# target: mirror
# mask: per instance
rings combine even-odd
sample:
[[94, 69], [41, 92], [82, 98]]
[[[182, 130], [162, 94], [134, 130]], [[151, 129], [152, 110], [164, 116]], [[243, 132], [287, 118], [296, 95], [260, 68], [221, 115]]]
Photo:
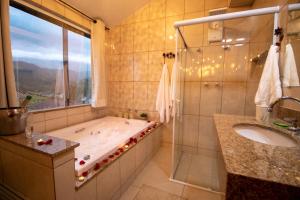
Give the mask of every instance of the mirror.
[[300, 86], [299, 80], [300, 74], [300, 55], [299, 57], [300, 51], [300, 3], [296, 3], [298, 4], [289, 4], [288, 7], [288, 11], [286, 31], [286, 37], [287, 45], [283, 47], [282, 46], [284, 53], [285, 51], [283, 60], [284, 59], [283, 71], [282, 78], [283, 76], [282, 84], [283, 82], [283, 87], [295, 87]]

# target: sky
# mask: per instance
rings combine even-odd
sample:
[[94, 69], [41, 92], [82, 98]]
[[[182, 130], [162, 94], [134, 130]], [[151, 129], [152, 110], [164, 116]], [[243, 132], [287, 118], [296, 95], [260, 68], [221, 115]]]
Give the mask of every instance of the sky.
[[[63, 42], [62, 33], [63, 29], [59, 26], [25, 12], [13, 7], [10, 7], [10, 26], [12, 45], [12, 51], [14, 60], [29, 62], [40, 66], [53, 69], [62, 68], [63, 54]], [[78, 63], [78, 66], [83, 66], [90, 65], [91, 60], [90, 55], [90, 39], [73, 32], [69, 31], [68, 35], [71, 42], [69, 42], [69, 60], [72, 60], [72, 63]]]

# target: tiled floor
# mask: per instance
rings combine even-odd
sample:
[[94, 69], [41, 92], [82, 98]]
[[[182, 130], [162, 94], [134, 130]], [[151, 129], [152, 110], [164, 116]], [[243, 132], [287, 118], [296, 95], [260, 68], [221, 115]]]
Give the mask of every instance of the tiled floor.
[[169, 179], [171, 167], [171, 144], [164, 144], [159, 151], [146, 166], [140, 174], [136, 178], [129, 188], [123, 195], [120, 200], [221, 200], [221, 195], [198, 189], [183, 185], [178, 183], [170, 182]]
[[217, 174], [217, 159], [215, 155], [211, 155], [204, 152], [205, 153], [189, 153], [186, 152], [182, 153], [181, 158], [176, 171], [175, 174], [175, 179], [178, 180], [191, 184], [212, 189], [218, 191], [219, 187], [219, 182]]

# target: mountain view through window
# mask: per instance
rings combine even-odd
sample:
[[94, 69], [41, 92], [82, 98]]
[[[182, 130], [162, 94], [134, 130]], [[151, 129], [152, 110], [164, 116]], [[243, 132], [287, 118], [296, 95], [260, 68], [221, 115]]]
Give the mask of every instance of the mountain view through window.
[[[91, 64], [90, 47], [90, 38], [84, 36], [66, 29], [60, 26], [11, 6], [10, 9], [10, 23], [13, 61], [18, 97], [20, 101], [28, 95], [33, 97], [29, 106], [30, 110], [57, 108], [66, 106], [66, 102], [72, 105], [89, 104], [91, 96], [91, 81], [90, 68]], [[64, 52], [68, 56], [64, 61]], [[67, 30], [67, 36], [62, 33]], [[63, 51], [65, 47], [69, 51]], [[69, 90], [67, 97], [66, 90]], [[67, 43], [67, 48], [63, 45]], [[69, 76], [68, 80], [64, 79]], [[68, 88], [64, 85], [67, 83]], [[68, 76], [64, 73], [67, 72]]]

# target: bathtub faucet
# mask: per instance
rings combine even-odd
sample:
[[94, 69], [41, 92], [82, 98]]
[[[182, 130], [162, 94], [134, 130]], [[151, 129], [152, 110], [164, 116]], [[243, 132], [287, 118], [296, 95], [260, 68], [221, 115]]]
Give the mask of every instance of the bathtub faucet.
[[75, 130], [75, 133], [77, 133], [81, 132], [85, 130], [85, 128], [81, 128], [77, 130]]

